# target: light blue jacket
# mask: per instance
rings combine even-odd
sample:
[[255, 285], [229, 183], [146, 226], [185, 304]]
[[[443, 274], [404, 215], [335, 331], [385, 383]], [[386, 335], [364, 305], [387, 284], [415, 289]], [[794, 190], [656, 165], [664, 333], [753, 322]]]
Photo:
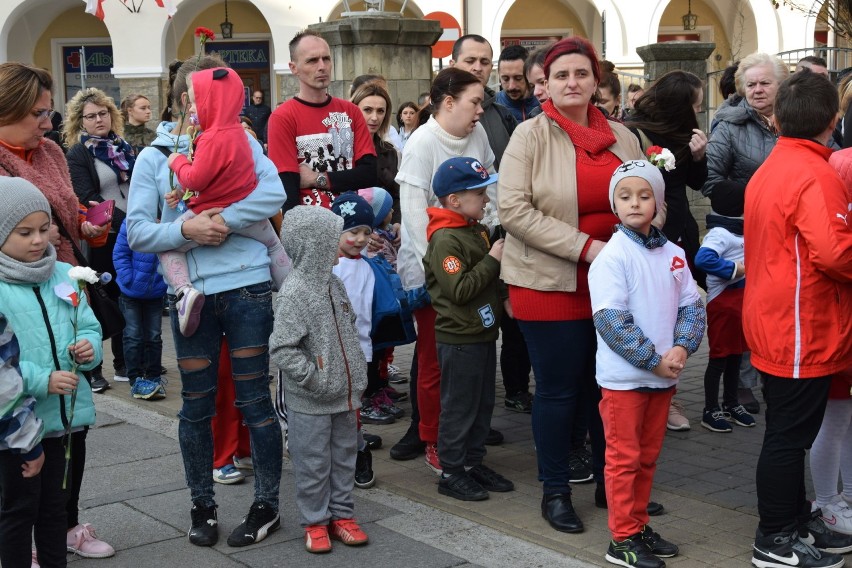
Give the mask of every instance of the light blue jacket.
[[[0, 281], [0, 312], [4, 313], [9, 323], [14, 330], [20, 346], [20, 367], [24, 382], [24, 391], [36, 398], [36, 415], [43, 420], [45, 435], [63, 431], [65, 422], [70, 414], [70, 396], [48, 394], [48, 383], [51, 372], [57, 370], [56, 359], [59, 364], [59, 370], [71, 370], [71, 359], [67, 348], [75, 342], [73, 325], [74, 309], [70, 304], [60, 299], [54, 291], [54, 287], [61, 282], [66, 282], [76, 287], [67, 276], [71, 265], [57, 261], [52, 277], [48, 281], [36, 284], [12, 284]], [[81, 294], [77, 317], [77, 341], [88, 339], [94, 348], [94, 361], [78, 366], [79, 381], [72, 426], [77, 427], [93, 425], [95, 421], [95, 410], [91, 388], [81, 372], [92, 369], [103, 360], [101, 327], [90, 307], [85, 294]]]
[[[190, 242], [181, 235], [181, 222], [174, 222], [180, 214], [165, 204], [164, 197], [171, 189], [167, 158], [157, 147], [174, 148], [177, 137], [170, 133], [178, 126], [172, 122], [162, 122], [157, 129], [157, 137], [150, 147], [144, 149], [137, 158], [129, 193], [127, 217], [127, 233], [130, 246], [134, 251], [158, 253], [175, 249]], [[220, 293], [271, 280], [266, 246], [256, 240], [232, 233], [219, 247], [199, 246], [186, 253], [192, 286], [206, 295]], [[247, 133], [252, 149], [258, 185], [249, 196], [225, 209], [222, 214], [228, 228], [235, 230], [269, 218], [279, 211], [285, 201], [285, 193], [274, 164], [265, 156], [259, 143]], [[179, 138], [179, 152], [187, 154], [189, 139], [185, 134]]]

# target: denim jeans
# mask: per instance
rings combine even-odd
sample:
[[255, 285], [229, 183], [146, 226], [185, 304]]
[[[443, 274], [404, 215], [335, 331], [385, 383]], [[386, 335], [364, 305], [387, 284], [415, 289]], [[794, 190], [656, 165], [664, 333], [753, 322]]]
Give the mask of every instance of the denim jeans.
[[128, 377], [132, 380], [140, 377], [149, 378], [155, 378], [160, 376], [162, 353], [162, 341], [161, 336], [163, 299], [136, 299], [122, 294], [119, 298], [119, 306], [124, 317], [126, 323], [123, 333], [123, 340], [124, 358]]
[[532, 415], [532, 429], [537, 451], [539, 478], [543, 483], [544, 495], [571, 494], [569, 456], [572, 447], [570, 435], [576, 424], [588, 424], [592, 447], [594, 473], [597, 481], [603, 481], [603, 472], [605, 445], [602, 422], [597, 406], [601, 396], [595, 378], [596, 335], [592, 320], [562, 321], [518, 321], [526, 342], [535, 376], [536, 384]]
[[[250, 432], [255, 479], [255, 500], [277, 509], [282, 460], [282, 441], [281, 430], [273, 408], [269, 386], [268, 340], [273, 327], [272, 294], [271, 282], [265, 282], [205, 297], [199, 328], [190, 338], [180, 334], [176, 309], [169, 310], [181, 377], [183, 406], [179, 413], [179, 442], [184, 463], [186, 479], [193, 503], [207, 507], [215, 505], [212, 474], [213, 464], [213, 445], [211, 420], [215, 413], [219, 353], [222, 336], [226, 337], [230, 351], [236, 403]], [[206, 361], [208, 365], [196, 370], [185, 370], [182, 362], [193, 359]], [[262, 348], [260, 355], [242, 356], [234, 353], [253, 348]], [[174, 309], [175, 297], [169, 295], [169, 305]]]

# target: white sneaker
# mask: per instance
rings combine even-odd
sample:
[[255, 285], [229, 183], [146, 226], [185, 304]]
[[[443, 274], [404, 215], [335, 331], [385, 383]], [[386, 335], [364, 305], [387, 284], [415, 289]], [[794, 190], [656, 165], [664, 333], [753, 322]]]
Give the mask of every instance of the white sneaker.
[[227, 464], [221, 468], [213, 468], [213, 480], [218, 483], [227, 485], [241, 483], [245, 478], [244, 474], [231, 464]]
[[242, 457], [238, 457], [234, 454], [233, 459], [234, 466], [239, 469], [253, 470], [253, 461], [251, 456]]
[[821, 508], [822, 512], [821, 519], [831, 531], [848, 535], [852, 535], [852, 508], [837, 494], [829, 504]]
[[193, 288], [185, 288], [181, 297], [177, 300], [176, 305], [178, 316], [180, 333], [186, 337], [192, 336], [195, 332], [200, 322], [200, 314], [205, 301], [205, 296], [197, 290]]

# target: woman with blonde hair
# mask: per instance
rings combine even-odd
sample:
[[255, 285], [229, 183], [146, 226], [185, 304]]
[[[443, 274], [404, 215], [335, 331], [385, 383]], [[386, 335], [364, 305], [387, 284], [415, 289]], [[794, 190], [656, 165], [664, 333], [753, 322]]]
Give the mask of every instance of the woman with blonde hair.
[[[133, 148], [122, 138], [124, 121], [112, 98], [99, 89], [91, 88], [78, 92], [67, 104], [63, 135], [69, 149], [66, 156], [74, 190], [80, 203], [101, 202], [111, 199], [115, 202], [108, 239], [105, 246], [90, 250], [89, 265], [98, 272], [107, 272], [113, 275], [113, 281], [104, 286], [109, 296], [117, 302], [120, 294], [112, 258], [117, 235], [126, 214], [128, 189], [136, 157]], [[111, 337], [115, 381], [128, 382], [123, 353], [123, 343], [121, 333]], [[101, 392], [110, 386], [99, 366], [92, 371], [92, 388], [94, 392]]]
[[145, 125], [151, 119], [152, 115], [151, 107], [149, 99], [143, 95], [139, 94], [130, 94], [121, 101], [121, 112], [124, 122], [124, 138], [134, 149], [137, 154], [151, 143], [156, 136], [155, 132]]

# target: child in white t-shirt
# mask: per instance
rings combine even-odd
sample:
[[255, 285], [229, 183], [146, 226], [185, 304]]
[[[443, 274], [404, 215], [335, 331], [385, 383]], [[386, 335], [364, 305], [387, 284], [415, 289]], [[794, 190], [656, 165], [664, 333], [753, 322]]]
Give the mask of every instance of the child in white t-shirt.
[[617, 168], [610, 183], [610, 201], [621, 222], [612, 238], [591, 265], [588, 277], [594, 322], [598, 337], [596, 377], [602, 393], [600, 409], [607, 444], [605, 474], [609, 526], [612, 536], [606, 556], [607, 561], [624, 566], [664, 567], [665, 563], [657, 558], [677, 555], [678, 547], [662, 538], [649, 527], [647, 510], [655, 468], [665, 433], [669, 405], [687, 357], [696, 351], [703, 337], [706, 317], [704, 307], [680, 247], [667, 241], [662, 232], [650, 223], [664, 202], [665, 184], [658, 167], [644, 160], [627, 161]]

